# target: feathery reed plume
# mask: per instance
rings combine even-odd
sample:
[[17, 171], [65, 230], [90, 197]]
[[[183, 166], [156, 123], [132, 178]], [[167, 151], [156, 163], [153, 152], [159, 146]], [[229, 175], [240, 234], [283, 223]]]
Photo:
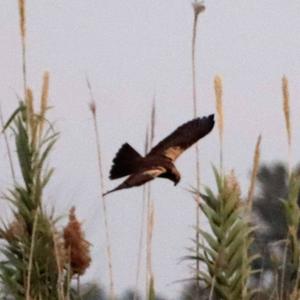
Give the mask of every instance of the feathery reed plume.
[[27, 88], [26, 93], [26, 108], [27, 124], [28, 128], [30, 128], [29, 132], [31, 133], [32, 141], [33, 146], [35, 144], [34, 133], [35, 124], [34, 113], [34, 106], [33, 93], [31, 89], [29, 88]]
[[100, 133], [96, 115], [97, 108], [95, 99], [93, 94], [92, 87], [88, 78], [86, 78], [87, 85], [90, 95], [90, 102], [89, 107], [92, 114], [95, 134], [95, 140], [97, 151], [97, 155], [98, 167], [100, 183], [101, 193], [100, 191], [104, 221], [106, 241], [106, 248], [108, 260], [109, 279], [110, 283], [110, 300], [115, 300], [114, 283], [113, 278], [112, 255], [110, 237], [109, 227], [108, 220], [108, 216], [105, 198], [103, 196], [104, 190], [105, 192], [104, 178], [102, 166], [102, 156], [100, 140]]
[[83, 275], [89, 266], [91, 261], [90, 252], [90, 243], [85, 239], [84, 234], [81, 227], [81, 223], [77, 219], [75, 213], [75, 207], [71, 207], [69, 214], [69, 221], [67, 225], [64, 229], [64, 233], [63, 234], [65, 242], [65, 248], [69, 250], [70, 256], [70, 263], [72, 274]]
[[24, 94], [24, 98], [26, 95], [27, 82], [26, 69], [26, 1], [24, 0], [20, 0], [18, 1], [19, 9], [20, 29], [22, 48], [22, 68], [23, 76]]
[[226, 176], [226, 186], [227, 190], [231, 192], [235, 192], [240, 198], [241, 196], [241, 190], [240, 185], [235, 174], [234, 170], [232, 169], [229, 174], [229, 175]]
[[251, 176], [250, 184], [248, 192], [247, 203], [248, 210], [251, 211], [252, 209], [254, 193], [255, 188], [255, 184], [259, 166], [260, 160], [260, 149], [261, 139], [261, 135], [259, 135], [255, 148], [253, 162], [253, 166]]
[[42, 134], [45, 121], [45, 116], [48, 106], [49, 85], [49, 72], [46, 71], [43, 76], [43, 81], [41, 97], [40, 108], [40, 112], [39, 135], [39, 139], [40, 139]]
[[285, 120], [287, 134], [288, 148], [288, 167], [289, 177], [291, 174], [291, 141], [292, 131], [291, 127], [290, 110], [290, 98], [289, 93], [288, 80], [286, 76], [283, 76], [282, 80], [282, 84], [283, 104], [283, 109]]
[[14, 241], [12, 240], [17, 240], [21, 237], [23, 237], [27, 234], [24, 221], [20, 218], [16, 218], [10, 223], [7, 229], [8, 230], [2, 231], [2, 238], [3, 238], [9, 242]]
[[222, 174], [223, 172], [223, 144], [224, 138], [223, 140], [224, 124], [224, 116], [223, 105], [223, 101], [222, 96], [223, 98], [223, 92], [222, 81], [221, 77], [217, 75], [214, 80], [214, 86], [216, 102], [217, 120], [218, 127], [219, 131], [220, 154], [220, 169]]
[[[203, 2], [199, 2], [195, 0], [192, 5], [193, 5], [194, 15], [193, 25], [192, 44], [192, 75], [193, 97], [193, 110], [194, 118], [196, 118], [198, 114], [197, 101], [196, 75], [196, 50], [197, 28], [198, 18], [199, 14], [205, 10], [205, 6], [204, 6]], [[198, 144], [196, 144], [195, 147], [196, 172], [196, 186], [199, 191], [200, 189], [200, 166], [199, 151]], [[196, 207], [196, 227], [198, 228], [200, 224], [200, 212], [198, 204], [200, 200], [200, 196], [197, 194], [195, 195]], [[198, 248], [200, 235], [198, 231], [196, 231], [196, 251], [198, 255], [200, 250], [199, 247]], [[200, 262], [196, 259], [196, 271], [199, 275], [200, 267]]]
[[3, 118], [2, 107], [0, 103], [0, 116], [1, 128], [2, 126], [1, 132], [3, 133], [4, 137], [5, 144], [8, 157], [8, 159], [12, 176], [14, 182], [16, 179], [14, 167], [12, 157], [12, 155], [8, 139], [6, 131], [4, 129], [5, 123]]

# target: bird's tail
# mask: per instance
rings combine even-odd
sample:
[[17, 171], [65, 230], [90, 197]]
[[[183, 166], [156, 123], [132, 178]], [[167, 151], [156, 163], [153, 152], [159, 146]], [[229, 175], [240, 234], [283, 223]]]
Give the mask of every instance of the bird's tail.
[[138, 158], [139, 159], [143, 157], [133, 148], [127, 143], [125, 143], [119, 150], [113, 160], [113, 164], [111, 169], [110, 172], [110, 179], [115, 179], [123, 177], [131, 174], [135, 172], [138, 165], [137, 162]]
[[109, 194], [116, 191], [126, 188], [128, 186], [124, 183], [121, 184], [115, 188], [104, 193], [101, 195], [104, 197]]

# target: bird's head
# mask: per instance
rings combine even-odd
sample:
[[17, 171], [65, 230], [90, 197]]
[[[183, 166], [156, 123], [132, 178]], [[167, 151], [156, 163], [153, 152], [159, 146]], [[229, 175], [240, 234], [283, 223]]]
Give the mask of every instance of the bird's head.
[[172, 178], [172, 182], [173, 181], [175, 186], [178, 184], [181, 178], [181, 176], [177, 169], [174, 167], [172, 170], [172, 176], [173, 174]]

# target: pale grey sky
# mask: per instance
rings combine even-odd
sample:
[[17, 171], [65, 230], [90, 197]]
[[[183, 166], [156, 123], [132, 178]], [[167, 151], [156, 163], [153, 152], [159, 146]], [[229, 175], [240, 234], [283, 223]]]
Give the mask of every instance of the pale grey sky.
[[[27, 0], [28, 64], [28, 83], [34, 89], [35, 95], [39, 95], [43, 71], [48, 70], [51, 76], [50, 97], [53, 108], [50, 117], [62, 133], [50, 163], [57, 169], [47, 193], [47, 205], [54, 205], [58, 213], [66, 213], [70, 206], [76, 205], [79, 217], [84, 221], [87, 237], [93, 244], [93, 264], [87, 275], [87, 279], [95, 279], [108, 288], [107, 266], [104, 239], [103, 220], [99, 197], [99, 189], [93, 127], [91, 117], [87, 106], [88, 96], [84, 75], [89, 75], [98, 104], [102, 135], [105, 174], [108, 174], [112, 158], [123, 142], [129, 142], [139, 151], [143, 150], [144, 135], [149, 116], [152, 97], [156, 94], [157, 104], [157, 127], [156, 142], [183, 122], [192, 118], [191, 42], [193, 13], [190, 0], [131, 0], [123, 1], [91, 0], [82, 1], [76, 0], [53, 1]], [[226, 1], [206, 0], [206, 12], [200, 15], [197, 57], [199, 108], [201, 116], [215, 111], [213, 79], [216, 74], [223, 76], [225, 112], [225, 166], [227, 170], [234, 168], [244, 187], [246, 187], [257, 135], [263, 133], [262, 160], [267, 161], [287, 158], [287, 152], [285, 131], [282, 111], [281, 78], [284, 73], [289, 78], [293, 127], [293, 157], [295, 163], [300, 149], [299, 134], [300, 128], [300, 53], [300, 2], [294, 0], [282, 1], [276, 0]], [[194, 183], [194, 151], [190, 150], [178, 160], [177, 165], [182, 172], [182, 183], [176, 188], [168, 181], [158, 180], [151, 185], [156, 214], [155, 223], [153, 260], [157, 291], [174, 298], [182, 286], [173, 282], [189, 276], [187, 263], [178, 264], [179, 259], [188, 253], [185, 248], [191, 246], [190, 238], [193, 237], [194, 205], [192, 197], [183, 189]], [[140, 216], [142, 201], [142, 188], [112, 194], [107, 201], [112, 240], [114, 274], [117, 292], [134, 286]], [[0, 14], [0, 98], [6, 118], [15, 108], [18, 103], [14, 93], [22, 93], [21, 58], [17, 1], [2, 0]], [[202, 179], [203, 184], [213, 185], [211, 163], [218, 163], [218, 135], [215, 131], [200, 143]], [[0, 144], [1, 166], [0, 187], [3, 191], [10, 182], [4, 143], [2, 138]], [[116, 183], [106, 180], [106, 188], [112, 188]]]

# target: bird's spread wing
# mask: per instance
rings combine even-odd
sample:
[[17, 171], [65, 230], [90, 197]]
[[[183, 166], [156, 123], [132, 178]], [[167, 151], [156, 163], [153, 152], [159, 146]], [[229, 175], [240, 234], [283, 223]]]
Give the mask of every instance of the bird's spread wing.
[[159, 143], [149, 152], [148, 156], [154, 155], [158, 155], [166, 157], [173, 161], [184, 151], [200, 139], [206, 135], [211, 131], [214, 126], [214, 115], [211, 115], [207, 117], [197, 118], [192, 120], [184, 124], [179, 127], [172, 133]]

